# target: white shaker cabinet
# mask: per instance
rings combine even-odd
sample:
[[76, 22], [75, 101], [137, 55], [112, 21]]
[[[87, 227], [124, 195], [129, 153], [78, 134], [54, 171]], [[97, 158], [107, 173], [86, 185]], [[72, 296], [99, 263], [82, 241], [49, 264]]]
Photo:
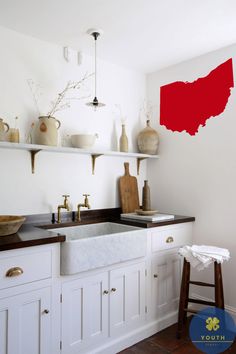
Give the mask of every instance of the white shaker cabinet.
[[110, 336], [117, 336], [128, 331], [135, 329], [143, 323], [145, 319], [145, 262], [139, 262], [139, 263], [110, 271]]
[[98, 274], [62, 283], [62, 354], [76, 354], [82, 352], [89, 352], [89, 347], [102, 345], [110, 337], [116, 337], [140, 326], [145, 319], [145, 262], [141, 262], [113, 269]]
[[[76, 274], [65, 276], [60, 276], [60, 244], [54, 244], [24, 248], [16, 250], [0, 252], [0, 354], [114, 354], [150, 336], [164, 328], [176, 322], [182, 267], [182, 260], [178, 255], [178, 248], [186, 244], [191, 244], [192, 238], [192, 222], [148, 228], [146, 232], [145, 256]], [[13, 270], [13, 276], [7, 276], [8, 272]]]
[[179, 301], [180, 288], [182, 272], [182, 258], [178, 254], [179, 247], [192, 243], [192, 223], [182, 223], [184, 224], [179, 224], [154, 228], [148, 231], [149, 242], [150, 266], [150, 277], [151, 281], [150, 288], [150, 317], [160, 323], [160, 329], [176, 321]]
[[52, 333], [52, 310], [53, 304], [52, 277], [56, 267], [53, 263], [53, 251], [58, 252], [59, 248], [48, 245], [42, 246], [32, 247], [0, 252], [0, 354], [52, 354], [52, 346], [53, 342]]
[[51, 296], [51, 289], [47, 287], [39, 290], [32, 291], [1, 299], [0, 302], [0, 354], [51, 354], [50, 346], [51, 320], [50, 302]]
[[177, 253], [178, 249], [174, 249], [172, 253], [168, 253], [161, 255], [159, 255], [152, 259], [151, 266], [151, 286], [152, 316], [155, 318], [160, 318], [166, 316], [172, 312], [177, 311], [178, 307], [179, 293], [180, 289], [181, 277], [182, 267], [181, 269], [182, 262], [180, 257]]
[[100, 343], [108, 337], [108, 304], [109, 298], [108, 277], [108, 273], [104, 272], [93, 276], [89, 276], [66, 282], [62, 284], [62, 353], [67, 354], [78, 353], [94, 343]]

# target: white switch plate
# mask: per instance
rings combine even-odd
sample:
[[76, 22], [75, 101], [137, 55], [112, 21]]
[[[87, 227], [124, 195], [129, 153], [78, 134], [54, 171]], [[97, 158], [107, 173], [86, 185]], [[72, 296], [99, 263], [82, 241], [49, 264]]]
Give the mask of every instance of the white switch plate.
[[71, 60], [72, 49], [68, 47], [64, 47], [63, 49], [63, 53], [64, 59], [68, 62], [72, 61]]
[[78, 51], [77, 54], [77, 64], [80, 65], [82, 64], [83, 56], [83, 55], [82, 51]]

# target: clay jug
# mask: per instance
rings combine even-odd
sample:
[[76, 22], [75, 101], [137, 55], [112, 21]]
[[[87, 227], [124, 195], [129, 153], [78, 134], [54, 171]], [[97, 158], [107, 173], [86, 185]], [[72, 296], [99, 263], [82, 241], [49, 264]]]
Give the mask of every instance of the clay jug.
[[7, 123], [3, 122], [3, 120], [4, 119], [0, 118], [0, 141], [5, 141], [6, 139], [5, 140], [6, 136], [6, 132], [7, 133], [9, 129], [9, 125]]
[[128, 152], [128, 137], [127, 137], [125, 129], [125, 126], [126, 125], [122, 124], [122, 133], [120, 139], [120, 151], [123, 152]]
[[138, 138], [137, 139], [139, 152], [146, 154], [154, 155], [158, 154], [157, 153], [159, 142], [159, 137], [157, 131], [150, 127], [150, 122], [151, 121], [147, 120], [147, 126], [138, 134]]
[[33, 141], [35, 144], [53, 146], [57, 146], [58, 144], [58, 129], [59, 129], [61, 125], [60, 121], [53, 117], [44, 116], [40, 116], [38, 122], [35, 127]]

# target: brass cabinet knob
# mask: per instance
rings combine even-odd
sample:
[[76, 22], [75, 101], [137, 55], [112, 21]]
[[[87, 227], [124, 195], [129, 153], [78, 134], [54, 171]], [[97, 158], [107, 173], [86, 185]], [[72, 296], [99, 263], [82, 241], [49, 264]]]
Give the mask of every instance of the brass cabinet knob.
[[115, 288], [111, 288], [111, 292], [114, 292], [118, 289]]
[[43, 312], [44, 314], [48, 314], [50, 311], [47, 309], [46, 308]]
[[171, 236], [166, 239], [166, 243], [170, 243], [174, 242], [174, 238]]
[[12, 277], [19, 276], [23, 274], [23, 269], [19, 267], [12, 267], [14, 268], [10, 268], [6, 273], [6, 277]]
[[71, 197], [69, 196], [71, 195], [62, 195], [62, 197], [67, 198]]
[[105, 295], [109, 294], [109, 291], [108, 290], [104, 290], [103, 293]]
[[153, 274], [154, 278], [158, 278], [158, 274], [154, 274], [154, 276]]

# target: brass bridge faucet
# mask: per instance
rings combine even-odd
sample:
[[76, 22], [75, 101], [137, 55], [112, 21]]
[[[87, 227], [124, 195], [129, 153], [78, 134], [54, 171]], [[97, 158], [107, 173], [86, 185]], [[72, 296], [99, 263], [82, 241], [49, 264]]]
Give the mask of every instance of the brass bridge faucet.
[[58, 215], [57, 219], [57, 223], [61, 223], [61, 209], [67, 209], [65, 210], [70, 211], [68, 200], [68, 198], [71, 196], [67, 195], [63, 195], [62, 197], [64, 197], [64, 204], [58, 206], [57, 211], [58, 209], [57, 217]]
[[83, 194], [84, 198], [85, 196], [84, 201], [84, 203], [82, 204], [78, 204], [77, 209], [77, 221], [80, 222], [81, 222], [80, 209], [82, 207], [89, 209], [90, 209], [90, 205], [89, 203], [88, 196], [91, 196], [88, 194]]

